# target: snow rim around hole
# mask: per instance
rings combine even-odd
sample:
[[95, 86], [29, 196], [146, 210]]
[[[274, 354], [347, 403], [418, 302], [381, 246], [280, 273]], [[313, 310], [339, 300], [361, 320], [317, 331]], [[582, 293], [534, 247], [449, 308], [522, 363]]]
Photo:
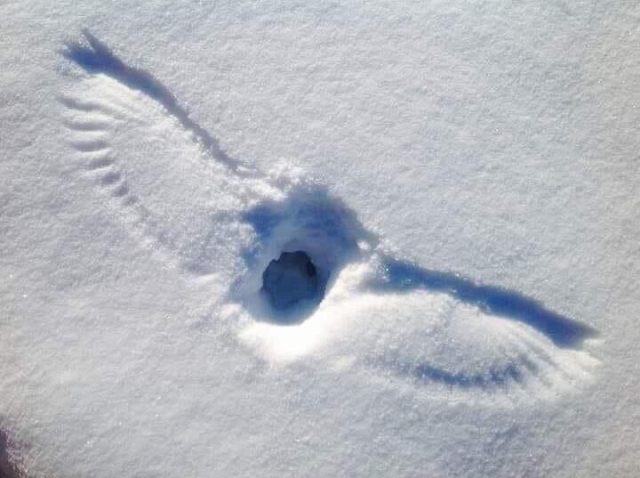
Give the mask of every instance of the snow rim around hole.
[[[253, 227], [257, 238], [256, 244], [243, 255], [249, 271], [232, 286], [232, 300], [241, 304], [255, 320], [286, 326], [300, 324], [313, 314], [335, 283], [342, 270], [350, 263], [363, 261], [377, 240], [371, 233], [366, 232], [354, 213], [339, 200], [331, 196], [327, 188], [319, 184], [307, 184], [295, 186], [283, 201], [270, 201], [262, 202], [243, 215], [243, 219]], [[283, 253], [292, 253], [303, 251], [315, 266], [319, 281], [318, 292], [313, 298], [301, 300], [286, 310], [276, 309], [269, 301], [263, 288], [263, 274], [271, 262], [279, 259]]]

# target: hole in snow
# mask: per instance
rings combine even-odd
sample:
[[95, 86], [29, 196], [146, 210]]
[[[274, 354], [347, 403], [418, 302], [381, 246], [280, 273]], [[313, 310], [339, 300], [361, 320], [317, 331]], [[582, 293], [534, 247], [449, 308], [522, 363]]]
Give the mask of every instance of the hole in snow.
[[313, 316], [343, 268], [351, 261], [360, 259], [365, 247], [375, 243], [378, 239], [362, 227], [354, 213], [339, 200], [329, 196], [326, 188], [306, 183], [289, 190], [286, 198], [278, 201], [266, 199], [244, 213], [243, 218], [255, 233], [254, 242], [241, 252], [247, 266], [247, 271], [232, 284], [232, 297], [242, 304], [253, 319], [279, 325], [297, 325]]
[[277, 260], [272, 260], [262, 275], [263, 284], [262, 288], [273, 308], [279, 311], [289, 311], [301, 302], [321, 299], [323, 289], [320, 277], [316, 267], [307, 253], [302, 251], [283, 252]]

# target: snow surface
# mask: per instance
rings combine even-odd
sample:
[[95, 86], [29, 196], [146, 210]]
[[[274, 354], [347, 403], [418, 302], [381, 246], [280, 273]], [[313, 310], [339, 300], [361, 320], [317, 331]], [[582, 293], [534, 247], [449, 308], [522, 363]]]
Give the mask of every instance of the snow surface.
[[[638, 135], [640, 8], [633, 2], [313, 2], [191, 3], [154, 0], [138, 6], [117, 2], [9, 2], [1, 5], [0, 65], [0, 437], [8, 436], [10, 457], [31, 477], [258, 476], [429, 476], [636, 477], [640, 469], [640, 381], [637, 316], [640, 296]], [[295, 325], [282, 320], [260, 296], [262, 273], [272, 259], [297, 250], [305, 251], [328, 281], [323, 302], [300, 307]]]

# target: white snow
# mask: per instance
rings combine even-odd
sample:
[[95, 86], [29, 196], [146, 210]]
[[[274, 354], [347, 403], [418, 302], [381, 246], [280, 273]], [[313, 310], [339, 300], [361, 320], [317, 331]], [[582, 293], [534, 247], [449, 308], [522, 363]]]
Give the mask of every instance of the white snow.
[[[636, 316], [640, 302], [638, 123], [640, 97], [637, 7], [634, 2], [273, 2], [184, 3], [156, 0], [135, 6], [122, 2], [31, 2], [0, 4], [0, 406], [0, 431], [7, 433], [11, 458], [29, 477], [250, 476], [438, 477], [577, 476], [636, 477], [640, 468], [640, 378]], [[306, 251], [328, 284], [322, 302], [303, 304], [287, 318], [270, 308], [260, 290], [263, 270], [283, 252]]]

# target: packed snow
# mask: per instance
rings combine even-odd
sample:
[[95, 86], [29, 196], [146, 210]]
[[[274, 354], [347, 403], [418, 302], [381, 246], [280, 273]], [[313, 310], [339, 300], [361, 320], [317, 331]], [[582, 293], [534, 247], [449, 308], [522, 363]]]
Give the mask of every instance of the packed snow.
[[0, 5], [4, 23], [0, 40], [0, 273], [0, 477], [278, 476], [491, 477], [636, 477], [640, 471], [640, 386], [637, 314], [640, 280], [637, 110], [640, 100], [637, 6], [632, 2], [539, 3], [419, 2], [242, 2], [180, 3], [155, 0], [139, 7], [117, 2], [31, 2]]

